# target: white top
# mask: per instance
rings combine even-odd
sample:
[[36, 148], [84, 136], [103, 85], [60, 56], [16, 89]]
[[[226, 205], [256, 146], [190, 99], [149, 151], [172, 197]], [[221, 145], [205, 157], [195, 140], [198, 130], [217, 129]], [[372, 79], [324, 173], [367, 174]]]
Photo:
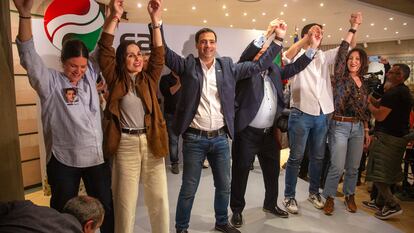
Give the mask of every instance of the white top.
[[268, 75], [268, 71], [262, 73], [262, 77], [264, 78], [264, 95], [260, 106], [258, 111], [256, 115], [252, 121], [249, 125], [255, 128], [259, 128], [261, 129], [270, 127], [273, 125], [276, 113], [277, 103], [277, 96], [275, 88], [273, 84]]
[[223, 112], [221, 104], [217, 87], [215, 65], [216, 61], [215, 58], [212, 65], [209, 70], [206, 65], [200, 60], [203, 73], [203, 82], [201, 95], [200, 102], [198, 106], [197, 111], [194, 118], [190, 125], [190, 127], [206, 131], [216, 130], [221, 128], [225, 125]]
[[[328, 114], [334, 111], [333, 96], [329, 69], [329, 65], [334, 64], [338, 48], [334, 48], [326, 51], [319, 50], [309, 65], [302, 71], [291, 78], [290, 83], [291, 93], [290, 106], [296, 108], [305, 113], [316, 116], [320, 115], [321, 110], [323, 114]], [[301, 51], [295, 56], [293, 60], [290, 60], [283, 55], [284, 63], [288, 64], [293, 62], [301, 56], [306, 51], [302, 48]]]

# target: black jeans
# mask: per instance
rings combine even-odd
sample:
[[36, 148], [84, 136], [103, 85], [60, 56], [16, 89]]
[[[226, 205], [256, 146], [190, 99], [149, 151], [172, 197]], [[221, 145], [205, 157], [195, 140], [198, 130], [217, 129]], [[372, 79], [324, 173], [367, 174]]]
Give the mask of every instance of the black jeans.
[[114, 219], [111, 188], [111, 174], [109, 166], [107, 162], [96, 166], [81, 168], [67, 166], [61, 163], [52, 155], [50, 160], [47, 165], [47, 174], [52, 194], [50, 202], [50, 207], [55, 209], [61, 212], [67, 201], [72, 198], [78, 196], [78, 192], [81, 178], [82, 178], [88, 195], [97, 198], [102, 204], [105, 210], [104, 222], [101, 227], [101, 233], [114, 233]]
[[265, 187], [265, 198], [263, 206], [268, 209], [276, 207], [278, 194], [278, 180], [280, 168], [280, 148], [277, 148], [273, 130], [266, 133], [261, 130], [249, 126], [237, 134], [236, 133], [232, 148], [232, 170], [231, 193], [230, 206], [233, 213], [241, 213], [245, 206], [245, 197], [244, 199], [251, 164], [257, 154], [260, 165], [262, 170]]

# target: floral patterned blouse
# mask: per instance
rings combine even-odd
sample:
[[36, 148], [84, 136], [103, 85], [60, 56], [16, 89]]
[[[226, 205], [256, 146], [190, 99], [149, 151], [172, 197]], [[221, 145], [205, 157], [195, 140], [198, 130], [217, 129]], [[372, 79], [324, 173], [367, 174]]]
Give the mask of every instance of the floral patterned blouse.
[[334, 75], [331, 80], [333, 90], [335, 111], [334, 109], [334, 115], [348, 117], [354, 117], [362, 121], [369, 121], [370, 117], [370, 113], [367, 107], [368, 90], [364, 84], [363, 77], [360, 77], [362, 84], [359, 88], [352, 78], [349, 73], [346, 72], [347, 61], [346, 58], [350, 44], [346, 41], [342, 41], [338, 51], [335, 63], [334, 71]]

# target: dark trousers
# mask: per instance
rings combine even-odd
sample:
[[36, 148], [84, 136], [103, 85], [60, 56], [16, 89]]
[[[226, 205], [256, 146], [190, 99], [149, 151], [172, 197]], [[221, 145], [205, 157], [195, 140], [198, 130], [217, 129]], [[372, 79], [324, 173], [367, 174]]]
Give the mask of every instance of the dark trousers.
[[245, 206], [245, 195], [250, 168], [250, 165], [257, 154], [260, 165], [262, 170], [265, 188], [265, 198], [263, 206], [268, 209], [274, 208], [277, 204], [278, 190], [278, 180], [280, 168], [280, 149], [276, 146], [273, 129], [266, 133], [259, 129], [257, 129], [249, 126], [237, 134], [236, 133], [232, 148], [232, 172], [231, 193], [230, 206], [233, 213], [241, 213]]
[[103, 164], [91, 167], [79, 168], [67, 166], [61, 163], [53, 155], [47, 165], [47, 174], [52, 194], [50, 202], [50, 207], [55, 209], [61, 212], [67, 201], [72, 198], [78, 196], [78, 192], [81, 178], [82, 178], [88, 195], [97, 198], [102, 204], [105, 210], [104, 221], [100, 229], [102, 233], [110, 233], [114, 232], [114, 222], [112, 198], [111, 187], [111, 178], [110, 169], [108, 163]]

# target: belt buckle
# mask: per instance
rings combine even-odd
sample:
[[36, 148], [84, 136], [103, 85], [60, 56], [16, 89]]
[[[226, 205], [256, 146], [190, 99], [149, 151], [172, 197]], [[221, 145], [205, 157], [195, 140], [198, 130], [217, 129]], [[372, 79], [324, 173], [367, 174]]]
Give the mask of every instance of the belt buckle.
[[270, 132], [270, 127], [266, 128], [264, 128], [263, 133], [266, 134], [269, 132]]
[[207, 131], [207, 138], [211, 138], [215, 137], [216, 133], [216, 131]]

